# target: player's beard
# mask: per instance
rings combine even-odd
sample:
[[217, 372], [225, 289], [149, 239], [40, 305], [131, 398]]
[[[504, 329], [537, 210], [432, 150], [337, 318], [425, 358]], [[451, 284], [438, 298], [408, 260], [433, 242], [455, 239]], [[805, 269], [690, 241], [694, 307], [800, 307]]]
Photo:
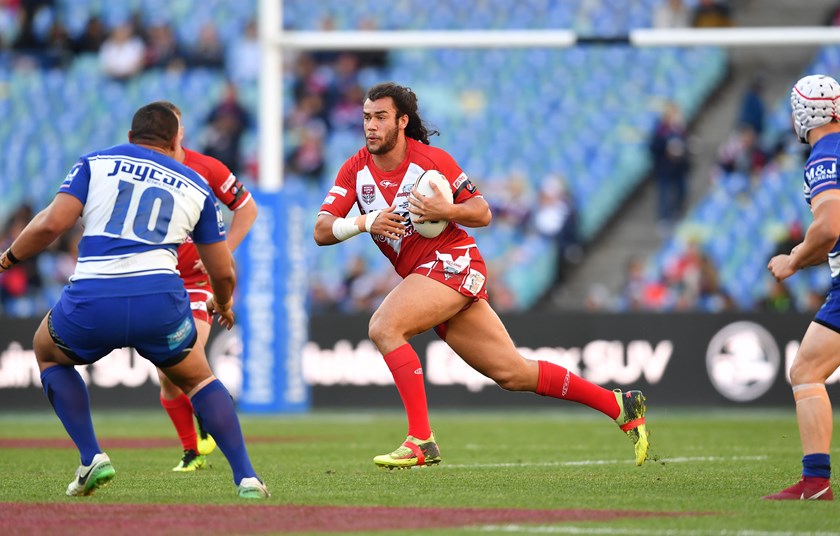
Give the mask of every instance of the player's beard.
[[384, 136], [377, 148], [372, 148], [370, 142], [366, 141], [366, 146], [371, 154], [376, 155], [383, 155], [388, 153], [396, 147], [398, 140], [399, 129], [395, 128]]

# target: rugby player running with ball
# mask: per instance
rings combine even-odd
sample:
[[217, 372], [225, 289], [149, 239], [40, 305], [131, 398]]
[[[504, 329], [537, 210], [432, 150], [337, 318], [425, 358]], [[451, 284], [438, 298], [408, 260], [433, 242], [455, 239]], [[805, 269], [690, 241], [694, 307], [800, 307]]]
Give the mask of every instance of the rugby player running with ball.
[[[423, 373], [421, 362], [408, 340], [432, 328], [466, 363], [508, 391], [533, 391], [541, 395], [582, 403], [611, 417], [633, 441], [637, 466], [648, 458], [648, 433], [645, 427], [645, 399], [641, 391], [610, 391], [585, 380], [556, 364], [525, 359], [519, 354], [500, 319], [488, 303], [486, 287], [486, 266], [474, 240], [460, 227], [483, 227], [491, 223], [490, 207], [449, 153], [429, 145], [430, 132], [419, 117], [417, 97], [409, 88], [385, 82], [369, 89], [363, 107], [365, 147], [345, 162], [322, 205], [315, 224], [314, 239], [318, 245], [333, 245], [367, 231], [403, 279], [386, 297], [369, 322], [369, 336], [385, 358], [402, 400], [408, 417], [408, 437], [395, 451], [374, 457], [374, 464], [389, 469], [438, 464], [442, 457], [429, 423]], [[417, 178], [427, 170], [436, 170], [447, 178], [455, 203], [450, 203], [433, 184], [434, 196], [424, 198], [413, 188]], [[409, 220], [409, 213], [414, 213], [416, 222], [444, 220], [450, 222], [436, 238], [421, 237]], [[355, 203], [362, 214], [352, 219], [346, 217]]]

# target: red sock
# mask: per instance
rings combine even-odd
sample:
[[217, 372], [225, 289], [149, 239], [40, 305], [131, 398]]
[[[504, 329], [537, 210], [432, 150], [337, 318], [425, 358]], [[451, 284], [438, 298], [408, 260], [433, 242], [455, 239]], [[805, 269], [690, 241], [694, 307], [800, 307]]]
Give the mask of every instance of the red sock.
[[573, 374], [565, 368], [546, 361], [538, 361], [539, 367], [539, 377], [536, 393], [541, 395], [578, 402], [597, 410], [615, 420], [621, 412], [613, 392], [590, 382]]
[[175, 428], [184, 450], [197, 450], [197, 435], [193, 419], [193, 408], [189, 398], [183, 392], [179, 397], [169, 401], [161, 396], [161, 404], [168, 414]]
[[430, 437], [431, 433], [428, 414], [423, 372], [419, 358], [411, 346], [407, 343], [384, 356], [384, 360], [391, 372], [405, 408], [408, 420], [408, 435], [421, 439], [426, 439]]

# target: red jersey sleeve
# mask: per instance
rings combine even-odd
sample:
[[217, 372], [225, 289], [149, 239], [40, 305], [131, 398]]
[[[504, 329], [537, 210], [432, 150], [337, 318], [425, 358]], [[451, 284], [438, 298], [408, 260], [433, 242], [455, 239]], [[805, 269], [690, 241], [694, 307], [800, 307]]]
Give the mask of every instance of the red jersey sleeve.
[[441, 150], [436, 156], [435, 161], [439, 171], [446, 177], [450, 184], [453, 192], [453, 203], [460, 203], [465, 201], [470, 198], [481, 195], [473, 184], [454, 159], [447, 153]]
[[356, 159], [352, 158], [345, 162], [339, 171], [333, 187], [329, 191], [320, 208], [320, 212], [327, 213], [340, 217], [344, 217], [349, 213], [356, 201], [356, 183], [355, 179], [356, 171]]
[[212, 170], [207, 178], [211, 188], [219, 201], [226, 205], [231, 211], [235, 211], [250, 199], [250, 194], [242, 183], [222, 162], [214, 159], [214, 163], [210, 166]]
[[215, 158], [184, 148], [185, 156], [184, 164], [201, 174], [207, 181], [217, 199], [232, 211], [236, 210], [250, 199], [250, 194], [245, 187], [229, 169], [225, 164]]

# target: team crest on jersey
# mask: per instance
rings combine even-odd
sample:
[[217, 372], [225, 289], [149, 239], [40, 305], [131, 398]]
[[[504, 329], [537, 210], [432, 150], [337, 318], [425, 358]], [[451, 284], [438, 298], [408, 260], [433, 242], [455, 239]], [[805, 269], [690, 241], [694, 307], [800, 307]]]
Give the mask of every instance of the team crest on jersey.
[[361, 197], [363, 201], [367, 204], [371, 204], [376, 198], [376, 192], [375, 185], [369, 184], [364, 184], [361, 188]]

